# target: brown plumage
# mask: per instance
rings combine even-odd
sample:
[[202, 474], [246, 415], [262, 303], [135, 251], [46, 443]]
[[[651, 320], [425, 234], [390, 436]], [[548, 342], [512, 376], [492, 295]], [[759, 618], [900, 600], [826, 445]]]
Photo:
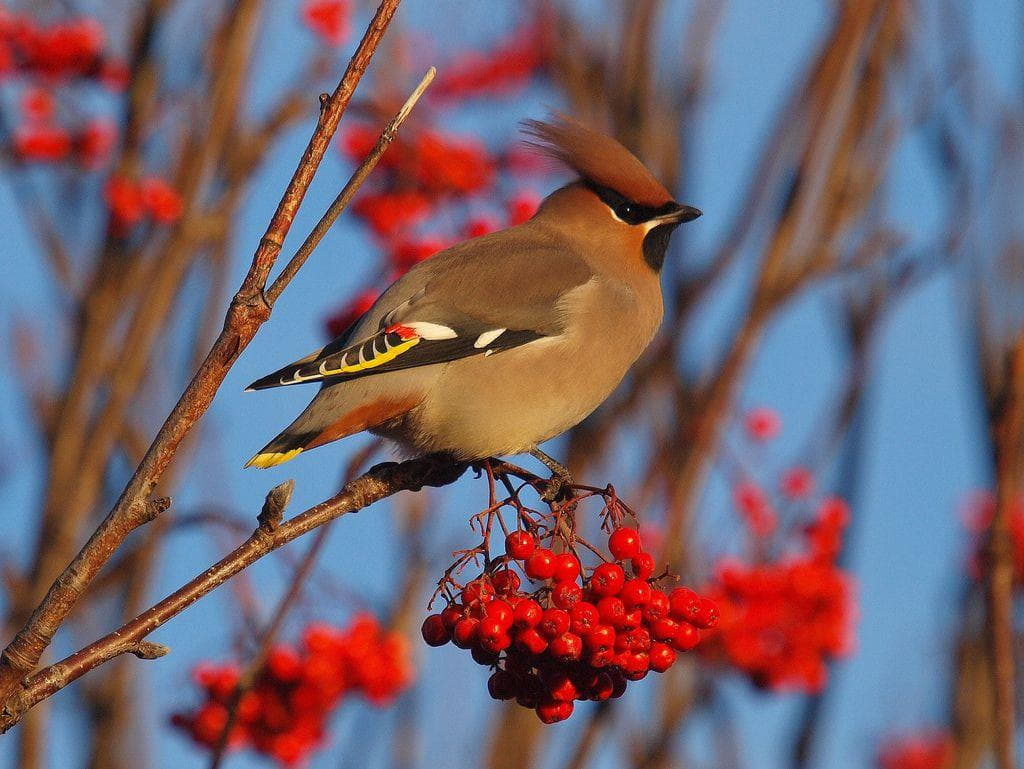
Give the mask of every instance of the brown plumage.
[[528, 222], [447, 248], [418, 264], [388, 288], [366, 314], [331, 344], [252, 383], [251, 390], [317, 381], [322, 388], [302, 414], [248, 462], [253, 467], [272, 467], [314, 447], [366, 430], [389, 438], [408, 454], [444, 452], [464, 461], [537, 450], [538, 445], [579, 423], [605, 400], [653, 337], [663, 313], [659, 274], [673, 229], [701, 215], [697, 209], [676, 203], [640, 162], [617, 141], [560, 116], [552, 123], [529, 123], [529, 131], [545, 153], [569, 166], [583, 177], [552, 192]]
[[556, 114], [550, 122], [528, 120], [523, 122], [524, 131], [535, 139], [526, 143], [544, 154], [566, 165], [584, 179], [614, 190], [630, 200], [647, 206], [658, 207], [672, 201], [672, 196], [635, 155], [611, 137], [593, 130], [565, 115]]

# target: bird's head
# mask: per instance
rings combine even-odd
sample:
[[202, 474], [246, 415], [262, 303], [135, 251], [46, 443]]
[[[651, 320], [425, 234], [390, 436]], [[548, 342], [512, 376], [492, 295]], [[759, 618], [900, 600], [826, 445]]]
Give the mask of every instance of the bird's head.
[[570, 204], [582, 210], [583, 218], [590, 217], [595, 228], [605, 230], [610, 224], [611, 232], [631, 242], [640, 242], [644, 260], [654, 270], [660, 270], [672, 232], [680, 224], [701, 217], [701, 211], [691, 206], [678, 203], [636, 156], [610, 136], [591, 129], [564, 115], [558, 115], [549, 122], [529, 120], [524, 122], [525, 131], [532, 137], [530, 145], [579, 174], [580, 182], [553, 194], [565, 196]]

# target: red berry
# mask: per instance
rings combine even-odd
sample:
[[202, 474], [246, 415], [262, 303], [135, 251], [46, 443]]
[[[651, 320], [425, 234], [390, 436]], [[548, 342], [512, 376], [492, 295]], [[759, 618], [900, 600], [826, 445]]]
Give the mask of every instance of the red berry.
[[445, 624], [444, 620], [440, 614], [432, 614], [425, 619], [421, 627], [421, 632], [424, 640], [428, 645], [436, 647], [446, 644], [451, 638], [449, 631]]
[[656, 565], [654, 556], [646, 552], [640, 552], [631, 558], [631, 564], [634, 574], [637, 578], [646, 580], [651, 578], [654, 573]]
[[594, 654], [613, 649], [617, 638], [615, 631], [610, 625], [597, 625], [592, 631], [584, 636], [585, 643], [588, 651]]
[[555, 569], [554, 555], [550, 549], [544, 548], [539, 548], [530, 555], [525, 562], [524, 569], [528, 577], [532, 579], [548, 579], [553, 576]]
[[515, 608], [513, 614], [513, 622], [516, 627], [521, 628], [529, 628], [534, 627], [540, 622], [543, 615], [543, 610], [537, 602], [531, 599], [524, 599]]
[[620, 697], [625, 693], [628, 681], [624, 676], [621, 671], [615, 670], [607, 671], [613, 683], [613, 690], [611, 696], [612, 700]]
[[567, 632], [570, 626], [570, 617], [567, 611], [557, 608], [551, 608], [544, 611], [542, 618], [538, 626], [538, 630], [545, 636], [550, 639], [555, 638]]
[[487, 604], [486, 611], [487, 617], [494, 619], [500, 624], [502, 631], [508, 630], [511, 626], [513, 622], [513, 609], [505, 600], [496, 599]]
[[454, 630], [455, 625], [463, 618], [463, 607], [458, 604], [452, 604], [441, 612], [441, 616], [444, 622], [446, 628], [450, 631]]
[[[512, 642], [511, 636], [505, 632], [501, 632], [495, 635], [485, 635], [481, 634], [478, 640], [481, 649], [489, 653], [496, 654], [510, 647]], [[483, 623], [491, 622], [488, 620], [484, 620]]]
[[636, 529], [628, 527], [623, 527], [613, 531], [608, 540], [609, 549], [613, 557], [617, 560], [628, 560], [634, 557], [641, 551], [640, 536]]
[[686, 622], [680, 622], [678, 630], [672, 644], [678, 651], [688, 651], [697, 646], [700, 640], [700, 634], [697, 628]]
[[641, 579], [630, 579], [624, 583], [618, 595], [628, 608], [644, 607], [651, 599], [651, 587], [647, 582]]
[[563, 702], [552, 700], [543, 702], [537, 705], [536, 712], [541, 721], [546, 724], [551, 724], [568, 719], [572, 714], [574, 707], [572, 702]]
[[501, 569], [494, 572], [491, 576], [491, 580], [494, 587], [497, 592], [502, 594], [514, 592], [518, 590], [521, 584], [521, 579], [517, 573], [509, 569]]
[[515, 531], [506, 536], [505, 543], [505, 551], [511, 557], [518, 560], [524, 560], [530, 556], [534, 551], [536, 547], [536, 540], [533, 535], [525, 531]]
[[650, 601], [644, 606], [642, 612], [644, 621], [650, 624], [667, 617], [670, 613], [670, 603], [668, 597], [663, 591], [652, 589]]
[[692, 621], [698, 627], [704, 629], [713, 627], [718, 624], [719, 614], [719, 610], [717, 604], [713, 601], [707, 598], [699, 598], [698, 611]]
[[611, 676], [606, 671], [600, 671], [597, 675], [596, 680], [590, 688], [588, 692], [590, 701], [603, 701], [610, 698], [614, 688]]
[[700, 597], [691, 589], [684, 587], [680, 587], [673, 590], [669, 595], [671, 614], [677, 619], [690, 621], [700, 612]]
[[492, 667], [498, 663], [498, 653], [484, 649], [479, 643], [471, 648], [471, 658], [478, 664], [485, 667]]
[[519, 648], [528, 653], [536, 656], [541, 654], [548, 648], [548, 640], [534, 628], [527, 628], [518, 632], [515, 637], [515, 645]]
[[638, 628], [642, 623], [642, 614], [641, 609], [635, 608], [627, 611], [624, 615], [620, 623], [616, 628], [618, 630], [630, 630]]
[[626, 611], [625, 605], [621, 599], [613, 596], [606, 596], [599, 599], [597, 605], [600, 617], [600, 621], [605, 624], [615, 627], [620, 623], [625, 615]]
[[563, 670], [556, 670], [545, 677], [545, 684], [550, 697], [555, 700], [562, 702], [571, 702], [577, 698], [579, 691], [569, 675]]
[[579, 561], [573, 553], [561, 553], [555, 557], [555, 563], [554, 580], [561, 582], [565, 581], [574, 582], [580, 577], [581, 569]]
[[656, 640], [668, 643], [672, 642], [675, 638], [679, 630], [680, 625], [676, 620], [666, 617], [654, 622], [651, 626], [651, 634]]
[[586, 602], [579, 602], [570, 608], [570, 630], [578, 635], [585, 636], [597, 627], [600, 621], [598, 609], [593, 604]]
[[456, 625], [453, 631], [452, 636], [453, 643], [460, 648], [464, 649], [468, 649], [476, 642], [478, 633], [479, 620], [474, 618], [462, 618]]
[[584, 592], [578, 583], [572, 582], [557, 582], [552, 589], [552, 602], [556, 607], [564, 609], [569, 609], [580, 601]]
[[662, 673], [669, 669], [674, 663], [676, 659], [676, 652], [669, 646], [663, 643], [657, 642], [651, 645], [649, 653], [649, 658], [650, 668], [656, 672]]
[[582, 655], [582, 639], [577, 635], [572, 633], [566, 632], [556, 638], [552, 639], [549, 645], [549, 653], [556, 659], [564, 661], [574, 661], [579, 659]]
[[591, 589], [597, 594], [603, 596], [617, 595], [625, 581], [625, 573], [620, 565], [612, 563], [603, 563], [594, 570], [591, 579]]
[[488, 680], [488, 692], [493, 699], [500, 700], [507, 700], [515, 697], [517, 687], [515, 677], [506, 671], [502, 670], [497, 670], [492, 674]]
[[489, 580], [482, 578], [468, 583], [461, 591], [462, 603], [468, 606], [477, 601], [486, 602], [494, 598], [495, 594], [495, 590]]
[[624, 659], [624, 664], [621, 666], [624, 674], [628, 680], [640, 680], [645, 677], [650, 668], [649, 655], [645, 652], [626, 652]]

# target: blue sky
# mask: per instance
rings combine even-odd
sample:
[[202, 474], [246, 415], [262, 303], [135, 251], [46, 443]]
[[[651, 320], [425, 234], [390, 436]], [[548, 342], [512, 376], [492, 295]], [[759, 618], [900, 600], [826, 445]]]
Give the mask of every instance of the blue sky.
[[[968, 352], [960, 325], [957, 274], [940, 272], [911, 291], [881, 326], [866, 399], [866, 453], [855, 497], [859, 536], [851, 560], [859, 581], [860, 613], [857, 652], [841, 665], [815, 766], [843, 769], [869, 765], [878, 735], [943, 717], [953, 627], [966, 540], [958, 521], [958, 504], [970, 491], [988, 484], [983, 426]], [[270, 485], [295, 477], [294, 512], [320, 500], [333, 490], [341, 466], [364, 439], [350, 439], [268, 472], [240, 471], [241, 464], [301, 408], [312, 394], [302, 387], [242, 396], [248, 381], [320, 344], [322, 319], [375, 268], [371, 243], [345, 219], [326, 239], [228, 377], [204, 425], [217, 448], [206, 447], [174, 502], [184, 512], [213, 499], [249, 522]], [[678, 193], [706, 213], [688, 232], [688, 249], [704, 254], [727, 227], [744, 191], [759, 147], [785, 96], [828, 27], [828, 17], [816, 0], [731, 1], [714, 43], [706, 112], [696, 131], [694, 174]], [[786, 424], [771, 458], [781, 466], [799, 456], [842, 375], [833, 295], [827, 287], [800, 296], [771, 325], [742, 389], [741, 405], [773, 404]], [[419, 648], [424, 686], [415, 694], [422, 713], [449, 709], [453, 696], [463, 703], [458, 718], [429, 718], [434, 730], [424, 736], [423, 755], [466, 756], [451, 766], [470, 766], [491, 712], [483, 672], [452, 647], [428, 651]], [[174, 650], [164, 661], [137, 664], [146, 708], [158, 717], [191, 701], [186, 672], [196, 660], [228, 656], [231, 635], [218, 630], [232, 611], [232, 590], [224, 587], [152, 636]], [[29, 517], [40, 494], [39, 447], [14, 380], [0, 373], [0, 444], [4, 457], [3, 556], [20, 558], [32, 541]], [[383, 606], [395, 587], [395, 524], [388, 505], [380, 505], [337, 524], [320, 567], [367, 601]], [[517, 3], [405, 0], [399, 21], [441, 52], [461, 44], [485, 44], [507, 30]], [[40, 318], [55, 299], [30, 234], [14, 217], [0, 217], [8, 279], [0, 289], [0, 357], [9, 358], [13, 323], [18, 317]], [[921, 143], [911, 139], [896, 154], [885, 197], [888, 215], [912, 238], [925, 239], [945, 212], [946, 195]], [[724, 687], [738, 718], [741, 754], [749, 767], [780, 767], [795, 698], [760, 695], [738, 680]], [[971, 24], [991, 89], [1006, 101], [1020, 99], [1020, 10], [1009, 0], [989, 0], [972, 13]], [[230, 286], [237, 284], [309, 133], [306, 125], [286, 136], [260, 171], [237, 224]], [[268, 51], [258, 71], [255, 105], [263, 104], [288, 74], [292, 51], [305, 40], [290, 2], [278, 2], [269, 13]], [[444, 567], [446, 550], [470, 539], [463, 513], [479, 508], [484, 488], [467, 477], [452, 489], [431, 494], [443, 513], [429, 538], [437, 571]], [[157, 593], [164, 594], [211, 563], [228, 545], [224, 539], [191, 531], [171, 536], [160, 566]], [[520, 99], [487, 113], [469, 108], [453, 116], [452, 128], [501, 143], [516, 120], [541, 115], [553, 96], [533, 88]], [[756, 255], [748, 252], [724, 291], [715, 293], [699, 319], [690, 354], [697, 361], [719, 349], [722, 332], [731, 326], [740, 286]], [[204, 767], [204, 757], [177, 734], [163, 728], [151, 745], [155, 767]], [[76, 700], [66, 692], [53, 700], [58, 736], [51, 748], [52, 766], [67, 766], [74, 752]], [[295, 225], [304, 233], [333, 195], [344, 169], [334, 158], [325, 165]], [[354, 731], [388, 724], [392, 715], [343, 707], [335, 732], [339, 744], [350, 747]], [[270, 607], [287, 574], [278, 563], [264, 563], [250, 577]], [[719, 479], [712, 479], [701, 514], [720, 516], [728, 497]], [[691, 5], [678, 0], [667, 4], [666, 48]], [[575, 719], [556, 727], [551, 766], [571, 742]], [[352, 607], [326, 602], [315, 607], [318, 618], [342, 622]], [[12, 211], [9, 187], [0, 177], [0, 206]], [[237, 756], [230, 766], [266, 766], [259, 758]], [[368, 765], [383, 765], [387, 752], [369, 748]], [[314, 767], [345, 765], [328, 751]], [[646, 698], [639, 692], [622, 706], [637, 709]], [[580, 9], [593, 13], [600, 4], [586, 1]], [[691, 741], [700, 759], [701, 739]]]

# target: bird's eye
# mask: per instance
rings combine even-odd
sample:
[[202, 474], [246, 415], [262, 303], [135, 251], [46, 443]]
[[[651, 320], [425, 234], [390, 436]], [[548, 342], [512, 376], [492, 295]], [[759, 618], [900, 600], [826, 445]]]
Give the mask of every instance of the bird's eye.
[[628, 203], [622, 203], [615, 209], [617, 217], [628, 222], [635, 215], [634, 207]]

